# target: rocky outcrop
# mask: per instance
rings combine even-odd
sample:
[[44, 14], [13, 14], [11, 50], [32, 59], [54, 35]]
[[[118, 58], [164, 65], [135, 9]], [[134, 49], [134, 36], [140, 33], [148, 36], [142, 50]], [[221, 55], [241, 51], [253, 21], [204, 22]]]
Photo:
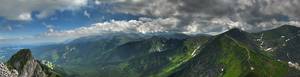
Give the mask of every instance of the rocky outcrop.
[[21, 50], [11, 57], [11, 59], [5, 64], [1, 63], [0, 66], [0, 77], [60, 77], [60, 75], [59, 74], [55, 72], [51, 69], [44, 65], [40, 62], [39, 61], [34, 59], [32, 55], [30, 50], [28, 49], [23, 49]]
[[14, 70], [12, 70], [12, 71], [8, 69], [8, 68], [5, 64], [1, 63], [0, 64], [0, 77], [17, 77], [18, 75], [18, 71]]

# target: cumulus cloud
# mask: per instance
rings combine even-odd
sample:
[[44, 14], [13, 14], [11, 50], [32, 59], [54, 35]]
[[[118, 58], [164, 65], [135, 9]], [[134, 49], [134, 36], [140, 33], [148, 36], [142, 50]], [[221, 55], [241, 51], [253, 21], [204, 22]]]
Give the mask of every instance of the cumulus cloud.
[[118, 4], [115, 8], [115, 12], [129, 13], [130, 14], [145, 15], [165, 18], [172, 17], [178, 18], [181, 21], [177, 24], [180, 29], [182, 25], [184, 27], [191, 25], [193, 25], [196, 23], [209, 21], [219, 19], [218, 21], [225, 23], [233, 23], [231, 24], [225, 24], [222, 26], [207, 26], [203, 24], [200, 28], [205, 28], [209, 29], [212, 28], [216, 28], [215, 30], [228, 27], [228, 25], [239, 25], [238, 27], [246, 30], [253, 31], [259, 31], [267, 29], [274, 27], [273, 25], [265, 26], [260, 26], [259, 24], [267, 23], [271, 25], [274, 21], [279, 22], [275, 24], [280, 24], [283, 22], [295, 21], [299, 21], [300, 7], [300, 0], [97, 0], [103, 2], [110, 2]]
[[[192, 16], [200, 16], [205, 17], [213, 15], [220, 16], [240, 13], [241, 14], [245, 13], [246, 14], [247, 12], [258, 13], [266, 15], [274, 15], [278, 14], [290, 16], [299, 16], [300, 1], [298, 0], [110, 0], [111, 2], [124, 3], [119, 5], [123, 7], [118, 7], [117, 9], [122, 11], [125, 12], [132, 13], [149, 15], [162, 16], [187, 16], [185, 15], [189, 14]], [[107, 0], [99, 0], [97, 1], [102, 1], [107, 2]]]
[[86, 0], [1, 0], [0, 7], [0, 16], [1, 16], [9, 20], [31, 20], [33, 16], [32, 17], [32, 12], [39, 12], [36, 17], [41, 18], [47, 17], [49, 15], [58, 10], [74, 10], [86, 5], [88, 1]]
[[48, 31], [46, 32], [50, 32], [50, 33], [55, 31], [54, 26], [52, 25], [46, 25], [46, 27]]
[[89, 18], [91, 17], [90, 13], [87, 13], [89, 12], [85, 10], [84, 13], [85, 16]]
[[161, 18], [155, 19], [145, 18], [141, 18], [138, 20], [121, 21], [117, 21], [113, 20], [109, 22], [97, 23], [91, 25], [86, 27], [82, 27], [75, 29], [63, 31], [58, 31], [48, 32], [42, 35], [42, 37], [62, 37], [62, 36], [66, 38], [74, 38], [92, 35], [99, 35], [103, 34], [119, 32], [136, 33], [145, 33], [143, 34], [149, 33], [164, 32], [173, 31], [177, 31], [176, 22], [178, 22], [178, 19], [174, 18], [167, 18], [163, 19]]

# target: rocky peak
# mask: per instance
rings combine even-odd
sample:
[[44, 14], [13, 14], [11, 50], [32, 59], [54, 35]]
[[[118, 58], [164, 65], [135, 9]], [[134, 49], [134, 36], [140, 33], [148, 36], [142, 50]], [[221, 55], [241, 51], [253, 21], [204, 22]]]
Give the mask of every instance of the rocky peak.
[[224, 33], [222, 34], [230, 35], [234, 36], [235, 34], [236, 36], [241, 35], [246, 33], [248, 33], [238, 28], [234, 28], [232, 29], [231, 29]]
[[278, 28], [284, 29], [287, 29], [298, 28], [298, 27], [290, 25], [284, 25]]
[[22, 68], [23, 70], [23, 67], [27, 62], [35, 60], [34, 59], [32, 55], [30, 50], [28, 49], [21, 49], [21, 50], [11, 57], [12, 58], [8, 60], [7, 64], [12, 65], [10, 68], [16, 69], [20, 71], [21, 71]]
[[299, 32], [300, 28], [295, 26], [289, 25], [285, 25], [281, 26], [272, 30], [269, 31], [276, 31], [280, 33], [290, 32], [295, 33]]
[[219, 38], [226, 37], [228, 36], [237, 40], [244, 40], [245, 42], [245, 40], [248, 41], [249, 41], [249, 37], [248, 39], [249, 35], [249, 33], [242, 30], [238, 28], [235, 28], [231, 29], [224, 33], [220, 35], [218, 35]]
[[31, 53], [32, 52], [28, 49], [22, 49], [19, 51], [14, 55], [11, 58], [6, 64], [0, 63], [0, 77], [51, 77], [59, 77], [58, 73], [55, 72], [49, 68], [42, 64], [37, 60], [35, 60]]

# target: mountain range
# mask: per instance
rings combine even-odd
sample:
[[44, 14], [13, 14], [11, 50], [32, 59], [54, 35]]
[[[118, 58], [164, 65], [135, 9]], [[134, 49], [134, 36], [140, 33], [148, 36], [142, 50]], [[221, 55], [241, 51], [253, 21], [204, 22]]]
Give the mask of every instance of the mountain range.
[[53, 63], [53, 69], [56, 70], [63, 71], [63, 75], [66, 77], [300, 77], [300, 67], [298, 63], [300, 63], [300, 28], [289, 25], [283, 25], [283, 26], [270, 30], [253, 33], [246, 32], [236, 28], [228, 30], [228, 31], [218, 35], [213, 36], [211, 35], [188, 35], [176, 33], [153, 35], [131, 34], [120, 34], [110, 35], [109, 37], [99, 36], [90, 36], [77, 39], [67, 43], [41, 46], [31, 48], [33, 54], [37, 59], [51, 63]]

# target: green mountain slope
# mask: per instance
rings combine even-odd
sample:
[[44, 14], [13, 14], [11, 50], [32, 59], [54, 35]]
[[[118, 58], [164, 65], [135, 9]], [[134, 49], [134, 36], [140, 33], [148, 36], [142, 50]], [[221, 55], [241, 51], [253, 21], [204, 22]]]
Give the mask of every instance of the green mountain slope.
[[[257, 43], [262, 47], [260, 48], [267, 50], [269, 49], [269, 52], [276, 56], [278, 59], [287, 60], [293, 61], [300, 62], [300, 55], [299, 57], [300, 51], [299, 52], [300, 44], [300, 28], [293, 26], [287, 25], [285, 25], [283, 26], [272, 30], [260, 32], [258, 33], [253, 34], [256, 35], [256, 40], [260, 40]], [[288, 55], [294, 58], [290, 58], [286, 55]], [[275, 52], [272, 52], [273, 51]]]
[[286, 68], [288, 67], [287, 63], [285, 63], [277, 61], [271, 57], [261, 52], [265, 52], [263, 51], [256, 51], [256, 49], [252, 49], [249, 45], [252, 45], [243, 41], [248, 40], [245, 36], [247, 33], [240, 31], [236, 29], [234, 29], [222, 34], [217, 36], [207, 44], [206, 45], [199, 54], [185, 65], [183, 66], [181, 70], [173, 74], [172, 77], [207, 77], [205, 76], [214, 77], [282, 77], [286, 75], [288, 69]]
[[[58, 65], [63, 67], [71, 76], [88, 77], [115, 77], [126, 76], [130, 77], [149, 76], [166, 76], [174, 71], [178, 67], [182, 64], [190, 59], [198, 53], [198, 49], [208, 40], [209, 36], [204, 36], [200, 35], [191, 37], [183, 34], [170, 34], [166, 35], [161, 35], [151, 36], [151, 38], [146, 38], [138, 39], [130, 37], [125, 36], [117, 36], [110, 39], [106, 39], [94, 40], [99, 38], [97, 37], [90, 38], [90, 37], [78, 39], [73, 42], [64, 45], [60, 45], [48, 46], [35, 49], [33, 51], [50, 51], [47, 53], [39, 52], [40, 59], [51, 61]], [[121, 41], [121, 39], [129, 39], [126, 41]], [[92, 39], [87, 41], [89, 42], [83, 41], [87, 39]], [[80, 69], [82, 71], [76, 71]]]
[[[268, 52], [269, 53], [273, 55], [276, 60], [288, 62], [295, 64], [300, 63], [300, 49], [299, 51], [300, 45], [300, 28], [298, 27], [293, 26], [289, 25], [285, 25], [274, 29], [253, 34], [255, 37], [256, 42], [257, 40], [257, 45], [259, 45], [262, 51], [263, 50], [267, 50]], [[289, 77], [295, 77], [300, 76], [300, 69], [295, 68], [291, 63], [290, 66], [292, 65], [292, 66], [289, 70]], [[299, 65], [296, 66], [299, 67]]]
[[[190, 59], [195, 55], [197, 54], [197, 50], [200, 49], [201, 45], [205, 43], [206, 42], [208, 38], [206, 37], [197, 38], [185, 39], [171, 39], [159, 37], [153, 37], [151, 38], [139, 41], [127, 43], [116, 48], [109, 52], [103, 60], [106, 62], [99, 63], [99, 68], [105, 68], [97, 72], [102, 74], [102, 76], [100, 77], [121, 77], [119, 76], [128, 77], [134, 77], [155, 76], [167, 76], [176, 70], [182, 64], [186, 62]], [[115, 71], [110, 73], [106, 70], [110, 70]], [[197, 41], [199, 42], [194, 42]]]

